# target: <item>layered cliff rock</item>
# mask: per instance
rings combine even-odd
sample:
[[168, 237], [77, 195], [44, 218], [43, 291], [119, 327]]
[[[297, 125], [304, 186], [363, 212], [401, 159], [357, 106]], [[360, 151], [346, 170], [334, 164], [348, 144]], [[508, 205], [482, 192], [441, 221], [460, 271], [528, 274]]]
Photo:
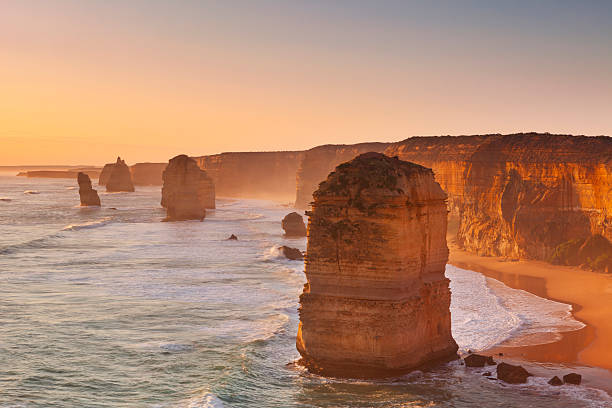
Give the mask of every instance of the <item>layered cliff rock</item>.
[[81, 206], [100, 206], [100, 200], [96, 190], [92, 188], [92, 184], [89, 176], [85, 173], [79, 172], [77, 176], [77, 180], [79, 187], [79, 193]]
[[131, 192], [135, 191], [131, 176], [130, 170], [125, 161], [118, 157], [117, 160], [111, 168], [110, 175], [106, 183], [106, 192]]
[[211, 176], [217, 189], [217, 195], [229, 197], [239, 197], [260, 198], [293, 201], [295, 194], [295, 179], [297, 170], [304, 152], [289, 152], [232, 152], [194, 158], [200, 167]]
[[285, 236], [290, 237], [305, 237], [307, 234], [306, 227], [303, 220], [302, 216], [296, 212], [293, 212], [286, 215], [283, 219], [281, 223], [282, 228], [285, 232]]
[[542, 134], [519, 134], [501, 136], [483, 143], [469, 158], [469, 165], [464, 172], [465, 187], [459, 215], [461, 223], [457, 239], [466, 249], [484, 255], [492, 255], [522, 258], [549, 259], [557, 246], [574, 239], [585, 239], [598, 233], [610, 241], [612, 237], [612, 139], [608, 137], [584, 137]]
[[431, 169], [375, 153], [367, 153], [337, 167], [314, 193], [314, 204], [309, 214], [308, 241], [305, 272], [308, 281], [300, 298], [300, 322], [296, 344], [305, 366], [316, 373], [354, 377], [373, 377], [391, 375], [407, 371], [431, 361], [455, 357], [457, 346], [451, 336], [450, 311], [450, 291], [444, 273], [448, 252], [446, 241], [447, 214], [445, 193], [435, 181]]
[[370, 152], [382, 152], [390, 144], [384, 143], [363, 143], [352, 145], [324, 145], [313, 148], [305, 152], [297, 170], [296, 179], [297, 184], [295, 200], [295, 208], [306, 209], [312, 200], [312, 195], [318, 186], [337, 165], [350, 160], [363, 153]]
[[[524, 133], [525, 134], [424, 137], [413, 137], [403, 141], [386, 145], [384, 153], [431, 168], [437, 181], [448, 195], [449, 210], [459, 224], [458, 241], [465, 249], [479, 254], [548, 260], [558, 246], [574, 239], [585, 239], [598, 234], [612, 242], [612, 138]], [[323, 180], [320, 169], [332, 157], [326, 145], [307, 151], [298, 174], [296, 204], [302, 208], [310, 201], [317, 183]]]
[[163, 182], [162, 178], [162, 174], [168, 163], [137, 163], [129, 167], [133, 183], [136, 186], [161, 186]]
[[163, 181], [161, 205], [166, 208], [167, 214], [166, 220], [175, 220], [204, 219], [206, 214], [206, 208], [215, 208], [215, 191], [213, 182], [206, 172], [200, 169], [194, 160], [185, 155], [180, 155], [171, 159], [168, 164], [162, 175]]

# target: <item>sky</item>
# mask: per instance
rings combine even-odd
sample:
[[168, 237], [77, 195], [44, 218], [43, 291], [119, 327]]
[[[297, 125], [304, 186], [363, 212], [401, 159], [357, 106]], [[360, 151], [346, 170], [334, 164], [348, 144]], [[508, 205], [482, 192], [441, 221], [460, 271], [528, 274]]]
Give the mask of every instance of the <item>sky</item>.
[[129, 162], [163, 162], [178, 154], [201, 155], [232, 151], [299, 150], [327, 143], [356, 143], [366, 141], [398, 141], [414, 135], [453, 135], [531, 131], [612, 136], [612, 1], [513, 1], [307, 0], [301, 1], [73, 0], [0, 0], [0, 165], [51, 164], [103, 164], [120, 155]]

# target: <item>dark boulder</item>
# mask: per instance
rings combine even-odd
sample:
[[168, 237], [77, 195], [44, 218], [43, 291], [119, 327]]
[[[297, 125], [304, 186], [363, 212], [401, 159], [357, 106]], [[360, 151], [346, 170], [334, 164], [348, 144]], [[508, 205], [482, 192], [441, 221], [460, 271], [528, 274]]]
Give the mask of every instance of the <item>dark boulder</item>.
[[282, 221], [282, 227], [285, 232], [285, 236], [290, 237], [306, 237], [307, 234], [305, 225], [302, 216], [296, 212], [292, 212], [284, 217]]
[[483, 367], [486, 365], [495, 365], [495, 363], [492, 357], [490, 356], [486, 356], [475, 354], [470, 354], [470, 355], [464, 358], [465, 364], [468, 367]]
[[548, 381], [548, 384], [554, 386], [559, 386], [563, 384], [563, 382], [558, 376], [554, 376], [551, 380]]
[[563, 382], [567, 384], [569, 384], [580, 385], [581, 383], [582, 376], [579, 374], [575, 373], [571, 373], [564, 376], [563, 377]]
[[288, 259], [291, 260], [303, 260], [303, 256], [302, 252], [298, 249], [285, 246], [283, 246], [279, 248], [284, 256]]
[[238, 237], [236, 235], [232, 234], [231, 234], [229, 238], [226, 239], [229, 240], [238, 240]]
[[515, 384], [526, 383], [527, 379], [531, 374], [525, 370], [522, 366], [517, 366], [501, 362], [497, 367], [497, 378], [501, 380], [511, 384]]

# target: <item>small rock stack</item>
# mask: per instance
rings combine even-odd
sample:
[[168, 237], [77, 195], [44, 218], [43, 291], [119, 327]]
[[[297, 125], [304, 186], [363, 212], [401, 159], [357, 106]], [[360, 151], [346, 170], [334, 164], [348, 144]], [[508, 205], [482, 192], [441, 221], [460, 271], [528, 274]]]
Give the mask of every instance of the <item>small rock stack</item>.
[[101, 205], [99, 197], [96, 190], [92, 188], [92, 184], [89, 176], [85, 173], [79, 172], [77, 176], [77, 180], [79, 187], [79, 194], [80, 198], [81, 206], [99, 206]]
[[296, 212], [292, 212], [284, 217], [282, 221], [282, 227], [285, 232], [285, 237], [304, 237], [308, 234], [302, 216]]

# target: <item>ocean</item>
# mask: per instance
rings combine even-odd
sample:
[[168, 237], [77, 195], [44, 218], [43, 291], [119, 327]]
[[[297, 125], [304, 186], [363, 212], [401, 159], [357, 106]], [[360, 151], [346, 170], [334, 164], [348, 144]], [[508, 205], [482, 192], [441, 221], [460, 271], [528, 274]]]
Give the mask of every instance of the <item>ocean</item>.
[[[160, 187], [139, 187], [135, 193], [106, 193], [98, 187], [103, 208], [80, 208], [76, 179], [29, 179], [0, 173], [0, 407], [555, 407], [612, 407], [612, 399], [603, 391], [583, 386], [549, 387], [544, 377], [532, 377], [526, 385], [505, 385], [481, 375], [492, 369], [466, 369], [458, 360], [427, 371], [416, 371], [402, 377], [378, 381], [342, 380], [313, 376], [294, 363], [299, 356], [295, 348], [298, 299], [305, 281], [303, 262], [284, 260], [276, 249], [283, 244], [305, 250], [306, 239], [285, 239], [279, 222], [291, 207], [263, 200], [219, 199], [204, 221], [161, 222], [165, 214], [160, 205]], [[495, 345], [531, 345], [541, 332], [551, 335], [584, 327], [571, 317], [571, 307], [510, 288], [481, 274], [448, 265], [446, 273], [451, 281], [453, 334], [462, 352], [484, 350]], [[225, 240], [232, 234], [238, 235], [238, 241]]]

